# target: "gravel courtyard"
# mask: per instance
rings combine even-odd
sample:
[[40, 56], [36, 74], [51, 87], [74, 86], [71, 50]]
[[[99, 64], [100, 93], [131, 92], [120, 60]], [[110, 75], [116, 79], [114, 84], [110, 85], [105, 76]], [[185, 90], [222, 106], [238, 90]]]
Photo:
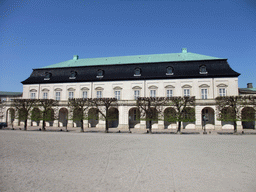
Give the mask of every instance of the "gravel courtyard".
[[192, 192], [221, 191], [226, 192], [231, 191], [256, 192], [256, 135], [200, 135], [144, 134], [112, 133], [108, 134], [100, 133], [70, 133], [61, 132], [17, 131], [0, 130], [0, 191], [73, 191], [163, 191], [180, 192], [185, 191]]

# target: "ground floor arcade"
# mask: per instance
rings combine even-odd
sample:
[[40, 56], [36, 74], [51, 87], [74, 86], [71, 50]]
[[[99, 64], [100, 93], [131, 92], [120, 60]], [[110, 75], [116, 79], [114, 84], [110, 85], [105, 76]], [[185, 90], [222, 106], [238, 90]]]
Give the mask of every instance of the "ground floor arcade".
[[[108, 123], [110, 128], [116, 128], [121, 130], [138, 129], [145, 129], [149, 126], [149, 122], [145, 119], [139, 117], [138, 108], [134, 105], [122, 105], [110, 108], [110, 113], [111, 118]], [[218, 120], [218, 116], [216, 112], [216, 106], [212, 105], [196, 105], [195, 108], [195, 122], [182, 122], [181, 126], [183, 130], [184, 129], [194, 129], [199, 130], [204, 128], [209, 129], [219, 130], [226, 129], [233, 129], [234, 127], [232, 122], [223, 122]], [[46, 121], [46, 126], [63, 127], [80, 127], [82, 122], [71, 120], [70, 109], [66, 106], [59, 106], [55, 111], [55, 118], [51, 121]], [[170, 106], [165, 106], [161, 114], [156, 113], [156, 117], [152, 123], [152, 129], [177, 129], [178, 123], [170, 121], [168, 117], [170, 116], [175, 109]], [[96, 108], [90, 108], [87, 113], [87, 119], [83, 121], [84, 127], [95, 128], [105, 128], [105, 123], [104, 119], [98, 112]], [[10, 107], [6, 112], [6, 121], [9, 127], [13, 122], [13, 127], [24, 124], [17, 119], [11, 114], [15, 113], [14, 109]], [[255, 121], [250, 121], [245, 122], [237, 121], [237, 130], [248, 129], [255, 129]], [[28, 126], [42, 126], [42, 121], [34, 121], [28, 120]], [[241, 112], [246, 114], [246, 110], [251, 110], [247, 108], [243, 108]], [[32, 110], [41, 110], [36, 108]]]

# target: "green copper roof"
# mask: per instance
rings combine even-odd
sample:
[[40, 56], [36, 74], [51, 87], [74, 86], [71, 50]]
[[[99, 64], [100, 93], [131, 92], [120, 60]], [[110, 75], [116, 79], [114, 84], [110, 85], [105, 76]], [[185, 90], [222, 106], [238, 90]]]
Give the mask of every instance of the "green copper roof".
[[0, 91], [0, 96], [21, 96], [22, 94], [22, 92], [10, 92]]
[[244, 91], [251, 91], [256, 92], [256, 88], [239, 88], [239, 90]]
[[53, 68], [72, 67], [87, 66], [104, 65], [123, 64], [144, 63], [165, 62], [185, 61], [206, 60], [211, 60], [222, 59], [220, 58], [214, 57], [188, 52], [187, 52], [185, 48], [183, 48], [181, 53], [158, 54], [148, 55], [123, 56], [115, 57], [94, 58], [78, 59], [78, 55], [75, 55], [73, 59], [59, 63], [43, 67], [41, 68]]

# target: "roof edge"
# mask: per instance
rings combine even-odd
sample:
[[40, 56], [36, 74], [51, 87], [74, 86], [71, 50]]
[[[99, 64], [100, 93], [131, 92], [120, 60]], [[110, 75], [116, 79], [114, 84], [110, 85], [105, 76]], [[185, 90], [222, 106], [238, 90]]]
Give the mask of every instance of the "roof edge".
[[[57, 67], [49, 67], [37, 68], [33, 69], [33, 71], [36, 70], [55, 69], [72, 68], [81, 68], [85, 67], [102, 66], [107, 66], [105, 65], [109, 66], [122, 65], [128, 65], [126, 64], [130, 65], [145, 64], [149, 64], [166, 63], [179, 63], [188, 62], [201, 61], [199, 62], [207, 61], [222, 60], [226, 61], [229, 59], [225, 58], [215, 58], [217, 59], [213, 59], [197, 60], [191, 60], [175, 61], [166, 61], [152, 62], [148, 62], [134, 63], [130, 63], [114, 64], [102, 64], [92, 65], [76, 66]], [[70, 61], [72, 60], [67, 60]]]

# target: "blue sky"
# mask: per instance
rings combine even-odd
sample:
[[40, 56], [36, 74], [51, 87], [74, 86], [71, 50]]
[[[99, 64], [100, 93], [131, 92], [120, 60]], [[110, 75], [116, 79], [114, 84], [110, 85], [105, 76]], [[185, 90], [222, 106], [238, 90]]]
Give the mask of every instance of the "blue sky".
[[227, 58], [230, 65], [233, 69], [241, 74], [239, 78], [239, 87], [244, 87], [251, 81], [256, 88], [256, 0], [250, 0], [157, 0], [120, 0], [92, 1], [74, 0], [70, 1], [60, 0], [0, 0], [0, 91], [22, 91], [22, 86], [20, 82], [28, 78], [34, 69], [72, 59], [73, 55], [79, 55], [79, 58], [88, 58], [167, 53], [179, 53], [184, 46], [189, 52], [222, 58]]

